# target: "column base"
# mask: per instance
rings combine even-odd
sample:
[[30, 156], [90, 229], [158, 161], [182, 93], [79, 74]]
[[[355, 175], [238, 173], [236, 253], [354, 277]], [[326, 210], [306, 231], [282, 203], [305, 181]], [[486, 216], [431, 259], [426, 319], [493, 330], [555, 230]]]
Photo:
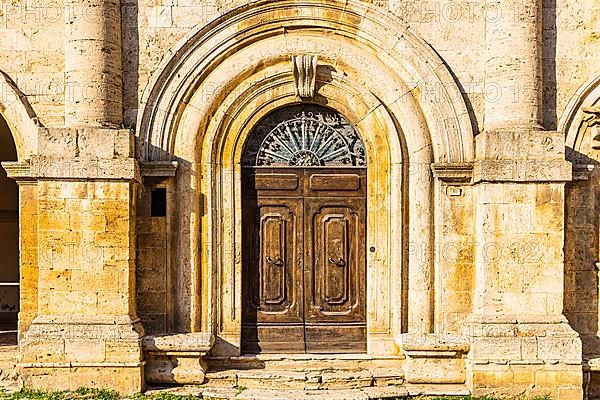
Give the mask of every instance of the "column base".
[[406, 357], [405, 366], [405, 379], [408, 384], [466, 384], [466, 355], [469, 350], [469, 344], [465, 337], [440, 337], [434, 334], [424, 335], [416, 335], [404, 334], [399, 339], [400, 345]]
[[114, 390], [123, 395], [129, 395], [142, 392], [145, 388], [144, 381], [144, 363], [128, 365], [101, 363], [88, 365], [75, 363], [62, 365], [50, 364], [19, 364], [19, 374], [26, 388], [31, 389], [49, 391], [76, 390], [82, 387]]
[[144, 366], [141, 341], [143, 330], [138, 319], [133, 319], [127, 316], [105, 317], [88, 317], [84, 316], [72, 317], [55, 317], [43, 316], [35, 319], [20, 344], [21, 357], [17, 368], [26, 388], [49, 390], [73, 390], [84, 387], [112, 389], [122, 394], [138, 393], [144, 389]]
[[469, 385], [474, 396], [492, 395], [497, 396], [512, 396], [524, 394], [528, 396], [548, 395], [558, 399], [581, 399], [583, 395], [583, 380], [581, 342], [579, 336], [569, 325], [563, 316], [537, 317], [528, 320], [494, 319], [486, 318], [467, 322], [471, 343], [471, 349], [468, 359], [470, 373]]

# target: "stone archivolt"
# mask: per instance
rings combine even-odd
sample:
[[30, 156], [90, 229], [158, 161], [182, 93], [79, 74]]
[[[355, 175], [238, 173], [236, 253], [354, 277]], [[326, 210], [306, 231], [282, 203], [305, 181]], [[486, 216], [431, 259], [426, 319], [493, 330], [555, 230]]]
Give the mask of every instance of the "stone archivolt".
[[37, 152], [37, 136], [38, 127], [41, 125], [26, 97], [16, 86], [4, 72], [0, 71], [0, 93], [3, 95], [0, 99], [0, 114], [5, 118], [11, 129], [17, 149], [18, 155], [20, 159], [27, 159], [33, 154]]
[[[390, 107], [405, 102], [418, 101], [420, 113], [435, 140], [435, 159], [440, 162], [469, 162], [473, 156], [473, 133], [467, 109], [458, 87], [443, 62], [428, 45], [411, 33], [401, 21], [377, 7], [357, 1], [299, 2], [278, 1], [276, 9], [269, 0], [244, 5], [224, 15], [205, 27], [198, 27], [169, 51], [175, 57], [163, 59], [144, 94], [138, 126], [141, 142], [141, 157], [146, 160], [159, 160], [175, 153], [176, 134], [182, 107], [191, 94], [208, 83], [218, 90], [211, 102], [232, 87], [258, 64], [268, 66], [278, 59], [287, 61], [294, 54], [316, 54], [324, 64], [345, 66], [347, 70], [339, 72], [349, 74], [353, 68], [357, 79]], [[225, 67], [226, 74], [219, 73], [224, 60], [220, 55], [243, 53], [250, 48], [256, 50], [253, 57], [249, 57], [234, 71], [227, 68], [231, 64], [229, 59]], [[414, 100], [415, 94], [425, 90], [439, 90], [439, 99], [426, 96]], [[377, 82], [376, 76], [385, 76], [388, 82]], [[327, 34], [333, 35], [337, 40], [327, 40]], [[279, 29], [285, 27], [288, 31], [285, 36]], [[371, 67], [370, 74], [365, 74], [366, 67]], [[362, 51], [355, 54], [356, 47]], [[320, 18], [311, 18], [316, 13]]]

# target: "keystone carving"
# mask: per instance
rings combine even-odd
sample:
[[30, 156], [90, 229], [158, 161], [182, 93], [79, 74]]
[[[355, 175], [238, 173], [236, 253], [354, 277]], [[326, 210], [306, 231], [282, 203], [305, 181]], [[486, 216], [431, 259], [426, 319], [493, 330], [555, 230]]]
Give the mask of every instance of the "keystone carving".
[[292, 58], [293, 73], [295, 81], [296, 95], [302, 98], [310, 98], [314, 97], [316, 85], [316, 77], [318, 58], [316, 55], [294, 55]]
[[582, 108], [585, 114], [584, 118], [584, 122], [587, 122], [588, 127], [591, 129], [591, 147], [596, 150], [600, 150], [600, 106], [592, 106], [594, 107]]

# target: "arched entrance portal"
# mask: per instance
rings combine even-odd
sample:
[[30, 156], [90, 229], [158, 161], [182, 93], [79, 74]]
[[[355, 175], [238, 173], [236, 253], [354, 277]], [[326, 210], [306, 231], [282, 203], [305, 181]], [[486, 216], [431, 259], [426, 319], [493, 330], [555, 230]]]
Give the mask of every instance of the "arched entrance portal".
[[[19, 229], [18, 206], [18, 187], [14, 180], [8, 178], [4, 169], [0, 168], [0, 345], [16, 344], [17, 336], [17, 321], [19, 309]], [[5, 120], [0, 115], [0, 161], [17, 161], [17, 150], [10, 130]]]
[[247, 142], [242, 160], [243, 208], [243, 282], [242, 351], [246, 353], [273, 352], [345, 353], [367, 352], [366, 317], [366, 164], [366, 151], [362, 140], [347, 119], [337, 112], [323, 106], [303, 104], [281, 108], [267, 115], [253, 130]]

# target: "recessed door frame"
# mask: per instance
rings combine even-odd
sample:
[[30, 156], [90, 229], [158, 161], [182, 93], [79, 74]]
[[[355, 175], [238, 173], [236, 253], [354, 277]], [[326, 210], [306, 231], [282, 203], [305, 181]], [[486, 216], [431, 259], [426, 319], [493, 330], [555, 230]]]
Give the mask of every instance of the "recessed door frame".
[[[422, 162], [427, 168], [413, 171], [415, 180], [412, 185], [407, 179], [407, 166], [403, 161], [405, 154], [401, 142], [401, 135], [392, 118], [385, 108], [368, 106], [355, 101], [362, 99], [377, 105], [377, 99], [365, 92], [350, 104], [345, 102], [349, 97], [316, 99], [316, 103], [326, 105], [338, 111], [348, 118], [364, 141], [367, 154], [367, 187], [372, 188], [367, 195], [367, 227], [366, 231], [367, 257], [367, 353], [373, 355], [392, 355], [401, 353], [396, 341], [406, 327], [407, 287], [403, 284], [402, 276], [406, 276], [405, 217], [408, 212], [405, 208], [406, 199], [412, 192], [414, 198], [421, 200], [421, 219], [411, 228], [424, 237], [432, 237], [429, 210], [423, 208], [430, 204], [431, 184], [429, 162]], [[242, 256], [240, 247], [242, 230], [241, 162], [244, 146], [254, 126], [272, 110], [299, 102], [295, 96], [293, 82], [283, 79], [281, 89], [287, 95], [279, 97], [277, 91], [258, 91], [254, 94], [261, 98], [258, 108], [250, 95], [239, 115], [228, 118], [220, 139], [205, 137], [204, 149], [212, 149], [211, 153], [202, 152], [207, 158], [200, 164], [201, 190], [207, 194], [202, 208], [207, 211], [206, 218], [202, 218], [200, 232], [212, 232], [214, 240], [202, 241], [202, 265], [215, 266], [214, 272], [206, 275], [203, 285], [206, 295], [201, 297], [203, 310], [215, 308], [215, 318], [203, 318], [203, 322], [216, 321], [216, 342], [213, 355], [239, 355], [241, 346], [241, 309]], [[425, 255], [434, 254], [427, 239], [421, 249]], [[420, 151], [416, 157], [429, 157], [428, 151]], [[421, 318], [429, 318], [427, 311]], [[274, 98], [263, 98], [270, 95]]]

